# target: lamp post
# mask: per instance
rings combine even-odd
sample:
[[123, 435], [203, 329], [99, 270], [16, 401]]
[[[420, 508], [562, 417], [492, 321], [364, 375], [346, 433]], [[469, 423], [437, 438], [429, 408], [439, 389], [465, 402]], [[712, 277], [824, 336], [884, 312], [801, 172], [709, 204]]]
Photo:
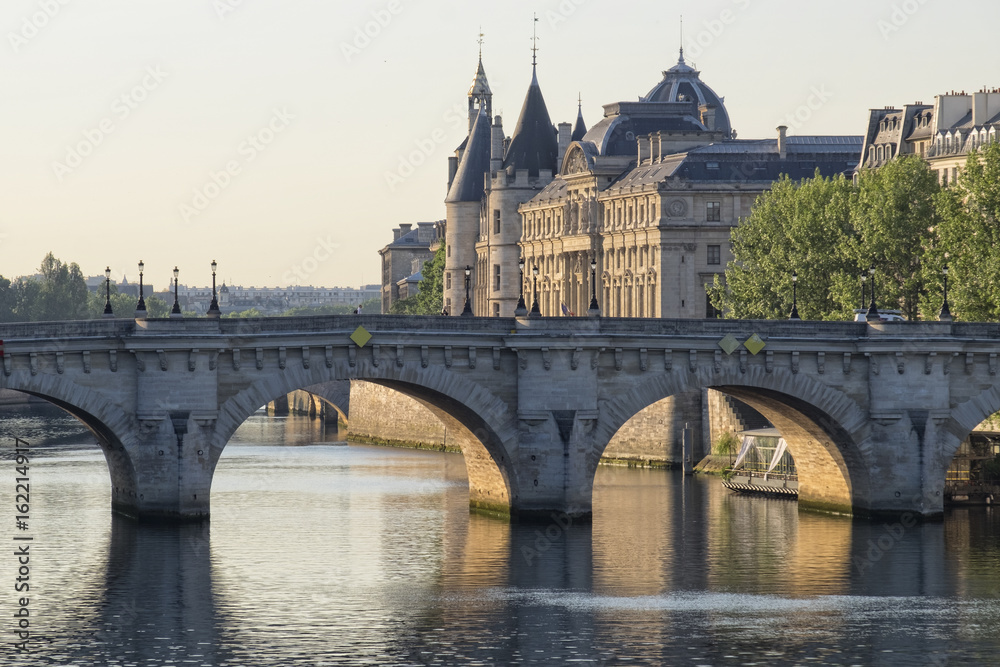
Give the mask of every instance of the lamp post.
[[880, 316], [877, 307], [875, 297], [875, 269], [874, 264], [871, 264], [868, 271], [871, 278], [871, 299], [866, 316], [866, 321], [880, 321]]
[[597, 264], [596, 257], [592, 257], [590, 262], [591, 272], [591, 289], [592, 297], [588, 311], [588, 315], [592, 317], [600, 317], [600, 312], [599, 305], [596, 296], [596, 272]]
[[536, 318], [541, 316], [539, 306], [537, 299], [537, 279], [539, 272], [537, 265], [532, 267], [533, 283], [533, 302], [529, 316], [529, 317]]
[[464, 270], [465, 292], [465, 304], [461, 316], [468, 317], [473, 316], [473, 312], [471, 308], [470, 299], [470, 277], [472, 269], [471, 266], [467, 265]]
[[214, 259], [211, 264], [212, 272], [212, 300], [209, 308], [207, 312], [207, 317], [216, 318], [222, 317], [217, 298], [216, 285], [216, 278], [217, 264]]
[[952, 319], [948, 302], [948, 274], [949, 270], [947, 264], [945, 264], [942, 269], [943, 279], [943, 286], [944, 300], [938, 317], [939, 321], [951, 321]]
[[793, 269], [792, 277], [793, 289], [793, 306], [791, 312], [789, 316], [789, 320], [800, 320], [800, 318], [797, 309], [797, 272]]
[[104, 318], [113, 318], [114, 316], [113, 310], [110, 301], [110, 278], [111, 272], [110, 267], [107, 267], [105, 272], [106, 280], [106, 303], [103, 315]]
[[139, 297], [135, 314], [135, 319], [145, 319], [147, 315], [147, 311], [144, 299], [143, 290], [144, 292], [143, 281], [144, 262], [141, 259], [138, 264], [140, 282], [139, 289]]
[[525, 265], [523, 256], [520, 256], [518, 262], [520, 281], [520, 287], [519, 298], [514, 313], [516, 317], [524, 317], [527, 313], [527, 309], [524, 298], [524, 267]]
[[170, 316], [172, 318], [178, 318], [182, 317], [181, 309], [180, 309], [178, 297], [178, 289], [179, 269], [175, 266], [173, 271], [174, 293], [174, 302]]

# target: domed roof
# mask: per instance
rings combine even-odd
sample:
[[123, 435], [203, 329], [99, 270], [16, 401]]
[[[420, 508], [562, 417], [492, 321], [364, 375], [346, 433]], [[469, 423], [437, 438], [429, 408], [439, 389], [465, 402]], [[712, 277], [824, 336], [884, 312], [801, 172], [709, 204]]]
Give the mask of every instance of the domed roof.
[[716, 116], [715, 129], [727, 132], [732, 131], [727, 111], [724, 105], [724, 98], [720, 97], [700, 79], [700, 72], [689, 66], [684, 61], [682, 48], [676, 65], [663, 73], [663, 79], [645, 96], [640, 98], [640, 102], [693, 102], [700, 106], [708, 106], [717, 108]]

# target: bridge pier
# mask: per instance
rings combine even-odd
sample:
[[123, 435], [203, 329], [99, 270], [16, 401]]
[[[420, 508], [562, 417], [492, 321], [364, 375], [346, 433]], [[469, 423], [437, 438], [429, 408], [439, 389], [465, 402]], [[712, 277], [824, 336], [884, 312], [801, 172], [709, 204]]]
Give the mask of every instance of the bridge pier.
[[112, 508], [114, 512], [140, 520], [200, 520], [209, 518], [212, 475], [220, 452], [214, 452], [211, 446], [214, 418], [194, 416], [187, 412], [142, 415], [136, 421], [134, 430], [124, 447], [132, 463], [131, 483], [115, 484], [112, 490]]

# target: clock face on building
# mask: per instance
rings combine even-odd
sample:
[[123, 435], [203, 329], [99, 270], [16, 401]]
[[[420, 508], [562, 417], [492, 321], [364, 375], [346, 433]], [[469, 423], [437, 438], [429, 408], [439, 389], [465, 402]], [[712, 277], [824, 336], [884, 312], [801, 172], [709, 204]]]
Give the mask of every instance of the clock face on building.
[[670, 202], [668, 206], [668, 212], [671, 217], [681, 217], [685, 215], [687, 207], [686, 203], [682, 200], [676, 199]]

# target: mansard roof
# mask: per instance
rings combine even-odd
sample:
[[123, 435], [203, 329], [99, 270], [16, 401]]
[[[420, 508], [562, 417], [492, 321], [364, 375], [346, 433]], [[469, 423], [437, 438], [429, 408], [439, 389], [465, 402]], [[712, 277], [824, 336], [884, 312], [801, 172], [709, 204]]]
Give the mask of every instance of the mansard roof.
[[558, 168], [557, 164], [558, 148], [555, 130], [551, 122], [537, 79], [536, 73], [533, 68], [532, 79], [528, 89], [513, 136], [503, 162], [503, 168], [517, 170], [528, 169], [529, 176], [537, 177], [540, 170], [551, 170], [554, 174]]
[[490, 171], [490, 122], [483, 107], [481, 107], [471, 132], [457, 172], [445, 201], [447, 203], [470, 202], [480, 202], [484, 194], [484, 174]]

